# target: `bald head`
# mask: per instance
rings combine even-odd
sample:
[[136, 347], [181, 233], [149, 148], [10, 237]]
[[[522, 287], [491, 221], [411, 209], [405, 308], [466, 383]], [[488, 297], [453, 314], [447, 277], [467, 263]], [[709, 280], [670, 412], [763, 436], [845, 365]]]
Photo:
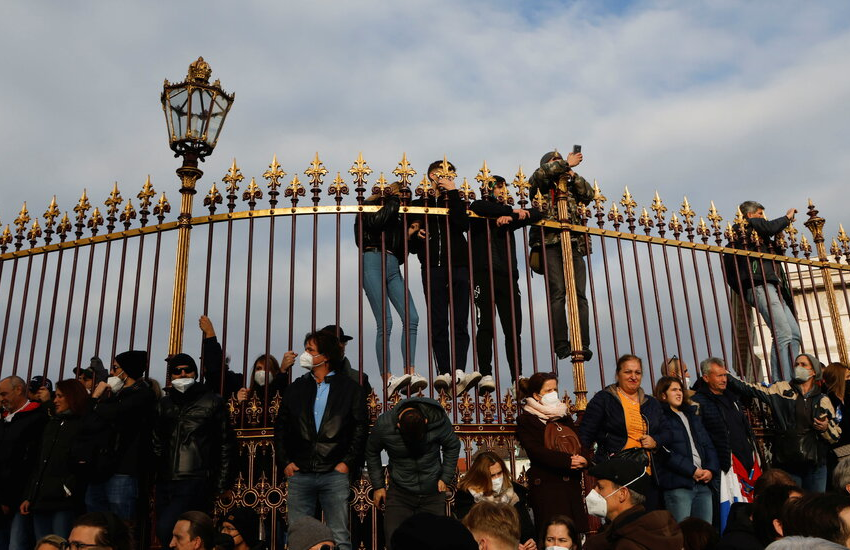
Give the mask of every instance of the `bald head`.
[[0, 380], [0, 407], [10, 412], [18, 410], [27, 401], [26, 388], [26, 384], [24, 380], [17, 376], [10, 376]]

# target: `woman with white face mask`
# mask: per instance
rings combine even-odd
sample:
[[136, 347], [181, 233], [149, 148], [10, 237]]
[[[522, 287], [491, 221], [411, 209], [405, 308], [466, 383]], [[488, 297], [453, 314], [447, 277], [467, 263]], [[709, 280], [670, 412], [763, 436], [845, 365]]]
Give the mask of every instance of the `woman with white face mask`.
[[483, 500], [512, 505], [517, 510], [520, 521], [520, 541], [519, 550], [537, 550], [535, 540], [536, 536], [534, 524], [528, 510], [526, 489], [514, 481], [504, 461], [496, 453], [489, 451], [478, 452], [463, 479], [459, 481], [455, 498], [455, 515], [462, 521], [474, 504]]
[[285, 354], [281, 365], [273, 355], [261, 355], [255, 359], [247, 385], [237, 392], [237, 400], [242, 403], [255, 396], [259, 401], [260, 407], [264, 409], [266, 404], [278, 394], [282, 397], [289, 383], [289, 378], [287, 372], [297, 357], [295, 353], [290, 351]]
[[[517, 420], [516, 438], [527, 452], [531, 464], [527, 473], [530, 504], [539, 530], [555, 515], [566, 515], [574, 520], [579, 531], [586, 532], [589, 528], [583, 500], [582, 477], [588, 465], [589, 452], [580, 443], [575, 425], [565, 402], [559, 398], [556, 374], [540, 372], [520, 382], [520, 390], [526, 397]], [[547, 430], [555, 430], [571, 441], [572, 452], [557, 450], [546, 443]]]
[[794, 379], [790, 381], [779, 381], [767, 386], [741, 381], [729, 372], [728, 389], [740, 395], [753, 397], [770, 406], [774, 421], [776, 437], [773, 447], [773, 466], [787, 471], [795, 482], [805, 490], [811, 492], [825, 492], [827, 477], [826, 458], [832, 444], [838, 441], [841, 432], [833, 405], [828, 396], [821, 390], [821, 383], [823, 366], [817, 358], [809, 354], [799, 354], [794, 361]]

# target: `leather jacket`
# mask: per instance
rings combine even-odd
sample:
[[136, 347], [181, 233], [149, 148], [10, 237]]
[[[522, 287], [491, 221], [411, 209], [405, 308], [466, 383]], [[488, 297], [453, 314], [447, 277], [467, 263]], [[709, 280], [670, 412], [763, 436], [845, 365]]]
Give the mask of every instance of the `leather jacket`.
[[[382, 234], [384, 237], [383, 242], [386, 252], [394, 255], [400, 265], [404, 263], [407, 254], [406, 245], [407, 229], [402, 222], [402, 218], [399, 213], [400, 201], [397, 196], [390, 196], [383, 199], [383, 206], [375, 213], [363, 213], [354, 223], [354, 237], [358, 247], [363, 251], [370, 249], [375, 249], [380, 252], [382, 245]], [[381, 205], [380, 201], [372, 201], [366, 200], [363, 205]], [[362, 216], [362, 247], [360, 224]]]
[[368, 429], [365, 395], [360, 385], [352, 379], [339, 372], [324, 378], [330, 386], [325, 411], [318, 432], [314, 418], [314, 408], [317, 392], [317, 384], [311, 371], [291, 382], [283, 398], [275, 425], [274, 438], [276, 455], [279, 466], [284, 469], [289, 463], [295, 462], [301, 472], [324, 473], [332, 471], [337, 464], [344, 462], [351, 473], [359, 472], [363, 460]]
[[208, 479], [220, 493], [227, 488], [232, 464], [233, 438], [224, 401], [202, 384], [196, 382], [184, 394], [170, 387], [158, 405], [158, 418], [153, 437], [153, 452], [158, 461], [159, 480]]

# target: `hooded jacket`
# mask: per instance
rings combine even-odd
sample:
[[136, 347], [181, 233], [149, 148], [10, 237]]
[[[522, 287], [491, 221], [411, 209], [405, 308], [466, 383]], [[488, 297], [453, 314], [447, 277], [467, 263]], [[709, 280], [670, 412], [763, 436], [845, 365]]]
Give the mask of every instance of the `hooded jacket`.
[[[557, 203], [554, 195], [559, 182], [562, 178], [566, 180], [568, 192], [567, 207], [568, 223], [575, 225], [584, 225], [578, 209], [578, 203], [587, 204], [595, 197], [593, 189], [584, 178], [576, 173], [568, 174], [571, 168], [566, 160], [550, 161], [555, 152], [550, 152], [542, 157], [539, 168], [534, 172], [529, 180], [530, 188], [530, 196], [533, 200], [539, 191], [544, 200], [544, 204], [538, 205], [545, 219], [558, 222]], [[583, 256], [589, 253], [588, 247], [584, 234], [572, 232], [571, 239], [573, 250]], [[546, 246], [560, 244], [561, 229], [543, 229], [543, 241]], [[530, 243], [531, 247], [540, 246], [541, 238], [541, 231], [537, 229], [531, 232]]]
[[672, 515], [666, 510], [647, 512], [643, 506], [636, 506], [622, 513], [604, 527], [597, 535], [590, 537], [584, 546], [585, 550], [681, 550], [684, 545], [684, 537], [678, 525]]
[[[612, 384], [595, 394], [588, 404], [585, 413], [579, 426], [579, 436], [584, 447], [591, 449], [597, 444], [595, 456], [597, 462], [607, 460], [610, 455], [623, 449], [627, 442], [627, 429], [623, 407], [617, 392], [617, 384]], [[647, 424], [647, 432], [656, 442], [659, 447], [670, 443], [669, 427], [659, 402], [653, 397], [645, 394], [642, 388], [637, 388], [641, 414]]]
[[[469, 219], [470, 229], [470, 238], [472, 252], [473, 270], [474, 274], [489, 274], [491, 264], [495, 279], [497, 276], [506, 277], [509, 272], [515, 281], [519, 275], [517, 264], [516, 245], [514, 233], [516, 229], [535, 223], [542, 219], [542, 213], [536, 208], [528, 208], [529, 216], [521, 221], [510, 205], [498, 201], [491, 194], [483, 199], [475, 201], [469, 207], [470, 211], [483, 218], [473, 218]], [[498, 226], [495, 219], [503, 216], [509, 216], [514, 219], [510, 224]], [[488, 232], [490, 246], [488, 255]]]
[[410, 252], [417, 254], [423, 269], [449, 266], [449, 244], [451, 248], [451, 267], [458, 267], [468, 266], [468, 254], [467, 243], [464, 233], [468, 230], [469, 222], [465, 203], [460, 197], [459, 190], [455, 189], [441, 194], [437, 197], [422, 197], [411, 202], [411, 206], [418, 207], [437, 207], [448, 208], [448, 215], [430, 214], [413, 214], [409, 215], [408, 223], [420, 222], [420, 229], [427, 230], [426, 241], [415, 235], [410, 241]]
[[[460, 450], [460, 442], [454, 431], [454, 427], [442, 406], [436, 400], [422, 397], [412, 397], [401, 401], [391, 410], [382, 414], [377, 420], [368, 439], [366, 450], [367, 468], [374, 489], [385, 488], [383, 468], [381, 462], [381, 451], [385, 449], [389, 457], [390, 486], [418, 495], [431, 495], [437, 493], [437, 483], [440, 479], [447, 485], [451, 484], [454, 477]], [[412, 405], [416, 406], [427, 419], [427, 428], [423, 445], [424, 453], [418, 456], [407, 447], [397, 426], [399, 413]]]

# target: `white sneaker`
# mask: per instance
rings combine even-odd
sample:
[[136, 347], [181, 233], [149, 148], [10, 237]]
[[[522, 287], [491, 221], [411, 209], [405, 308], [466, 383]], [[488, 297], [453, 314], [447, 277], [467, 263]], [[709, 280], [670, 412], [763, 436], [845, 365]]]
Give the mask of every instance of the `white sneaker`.
[[434, 380], [434, 389], [439, 392], [441, 390], [449, 391], [452, 382], [451, 379], [450, 374], [446, 373], [437, 376]]
[[456, 370], [456, 379], [457, 393], [460, 394], [465, 392], [477, 384], [482, 377], [480, 373], [474, 371], [469, 373], [465, 373], [460, 370]]
[[411, 376], [408, 374], [404, 374], [397, 377], [391, 375], [387, 383], [387, 396], [391, 395], [397, 392], [401, 388], [408, 385], [411, 380]]
[[484, 393], [489, 393], [495, 391], [496, 387], [495, 385], [495, 381], [492, 375], [485, 375], [479, 380], [478, 386], [479, 392]]
[[414, 373], [415, 374], [410, 375], [410, 383], [408, 387], [409, 393], [411, 395], [418, 393], [424, 390], [428, 387], [428, 383], [426, 379], [422, 376]]

